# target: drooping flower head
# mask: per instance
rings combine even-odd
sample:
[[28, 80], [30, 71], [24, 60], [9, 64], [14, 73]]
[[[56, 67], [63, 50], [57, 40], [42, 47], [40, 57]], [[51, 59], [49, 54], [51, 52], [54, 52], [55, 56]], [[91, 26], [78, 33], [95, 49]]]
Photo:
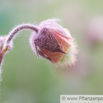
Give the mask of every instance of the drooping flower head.
[[71, 37], [70, 32], [66, 29], [62, 27], [58, 24], [57, 23], [55, 19], [48, 19], [48, 20], [41, 22], [39, 26], [38, 27], [38, 31], [37, 33], [33, 33], [30, 39], [30, 43], [33, 50], [37, 55], [38, 57], [41, 56], [50, 60], [52, 63], [62, 65], [63, 63], [63, 65], [67, 64], [65, 65], [71, 65], [69, 64], [74, 63], [75, 59], [75, 55], [76, 51], [74, 43], [73, 44], [74, 38]]
[[39, 26], [31, 25], [33, 24], [21, 24], [17, 26], [10, 31], [8, 35], [0, 37], [0, 82], [1, 80], [1, 72], [2, 74], [1, 68], [5, 53], [6, 53], [14, 46], [12, 45], [13, 39], [20, 31], [25, 30], [32, 30], [34, 32], [31, 36], [30, 39], [30, 43], [33, 50], [37, 55], [38, 57], [41, 56], [49, 60], [54, 64], [58, 64], [60, 67], [65, 66], [67, 66], [73, 64], [75, 61], [75, 54], [77, 53], [76, 46], [74, 42], [74, 40], [71, 35], [69, 31], [66, 29], [60, 26], [56, 21], [59, 21], [56, 19], [48, 19], [48, 20], [41, 22]]

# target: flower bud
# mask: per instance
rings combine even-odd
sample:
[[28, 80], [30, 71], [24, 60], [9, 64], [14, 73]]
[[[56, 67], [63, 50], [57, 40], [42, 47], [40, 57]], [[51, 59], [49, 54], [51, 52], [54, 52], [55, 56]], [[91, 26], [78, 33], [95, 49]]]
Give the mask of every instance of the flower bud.
[[[30, 43], [33, 50], [37, 55], [38, 57], [41, 56], [50, 60], [51, 62], [56, 64], [62, 61], [62, 63], [66, 61], [66, 64], [70, 64], [74, 62], [74, 56], [76, 52], [73, 55], [73, 57], [73, 58], [70, 57], [71, 55], [72, 56], [70, 53], [70, 48], [74, 46], [73, 43], [74, 45], [73, 40], [74, 40], [71, 36], [69, 31], [67, 29], [63, 28], [58, 24], [57, 25], [56, 20], [52, 19], [51, 19], [44, 21], [41, 23], [40, 24], [38, 27], [39, 30], [38, 33], [33, 33], [30, 39]], [[70, 60], [72, 62], [69, 62], [69, 58], [68, 60], [65, 60], [66, 57], [67, 59], [66, 55], [67, 57], [68, 55], [68, 51], [70, 55], [68, 56], [71, 58], [72, 60]]]

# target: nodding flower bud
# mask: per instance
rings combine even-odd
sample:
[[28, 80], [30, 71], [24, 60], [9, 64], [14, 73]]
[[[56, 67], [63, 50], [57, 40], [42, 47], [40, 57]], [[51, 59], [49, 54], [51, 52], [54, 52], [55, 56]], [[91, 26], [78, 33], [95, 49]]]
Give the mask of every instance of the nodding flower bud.
[[48, 59], [53, 63], [56, 64], [60, 64], [61, 66], [61, 64], [65, 65], [63, 64], [70, 65], [72, 63], [74, 63], [75, 59], [76, 49], [74, 45], [76, 45], [73, 42], [74, 38], [71, 37], [70, 33], [67, 29], [63, 28], [58, 24], [57, 25], [56, 20], [52, 19], [51, 19], [41, 22], [39, 26], [38, 27], [38, 32], [32, 34], [30, 39], [30, 43], [33, 50], [37, 55], [38, 57], [41, 56]]

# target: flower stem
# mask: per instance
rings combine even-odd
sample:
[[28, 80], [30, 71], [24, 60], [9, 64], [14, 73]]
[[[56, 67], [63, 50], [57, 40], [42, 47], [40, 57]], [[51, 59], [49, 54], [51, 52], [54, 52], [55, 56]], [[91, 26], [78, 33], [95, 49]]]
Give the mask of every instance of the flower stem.
[[0, 53], [0, 69], [2, 64], [3, 59], [3, 55], [4, 57], [3, 53]]
[[0, 69], [1, 67], [4, 56], [5, 52], [8, 50], [8, 46], [6, 46], [3, 50], [2, 52], [1, 50], [0, 57]]
[[10, 43], [10, 42], [17, 33], [23, 30], [27, 30], [25, 29], [30, 30], [37, 32], [38, 32], [38, 28], [31, 24], [22, 24], [17, 26], [12, 30], [11, 30], [8, 37], [6, 42], [7, 44]]

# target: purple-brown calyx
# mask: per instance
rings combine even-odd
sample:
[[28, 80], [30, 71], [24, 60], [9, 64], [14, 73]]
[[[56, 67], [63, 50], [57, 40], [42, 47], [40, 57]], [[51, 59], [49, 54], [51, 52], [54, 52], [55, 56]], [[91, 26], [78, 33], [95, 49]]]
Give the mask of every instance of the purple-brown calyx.
[[68, 30], [63, 28], [55, 22], [55, 20], [50, 19], [45, 21], [44, 21], [41, 23], [40, 24], [38, 27], [39, 28], [38, 33], [33, 33], [30, 39], [30, 43], [32, 48], [34, 51], [34, 53], [35, 51], [38, 57], [39, 55], [48, 59], [53, 63], [56, 63], [60, 61], [63, 57], [63, 55], [67, 54], [68, 51], [71, 46], [74, 39], [71, 36]]
[[47, 28], [43, 28], [40, 32], [35, 40], [34, 39], [35, 46], [39, 47], [41, 49], [45, 49], [52, 52], [58, 52], [66, 54], [61, 48], [59, 43], [52, 32]]

